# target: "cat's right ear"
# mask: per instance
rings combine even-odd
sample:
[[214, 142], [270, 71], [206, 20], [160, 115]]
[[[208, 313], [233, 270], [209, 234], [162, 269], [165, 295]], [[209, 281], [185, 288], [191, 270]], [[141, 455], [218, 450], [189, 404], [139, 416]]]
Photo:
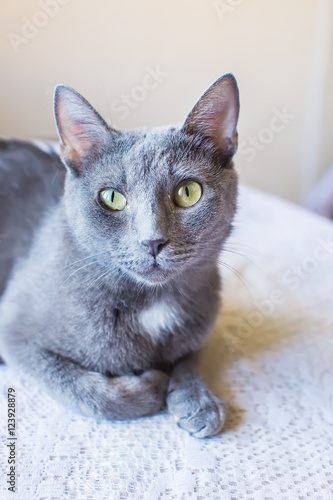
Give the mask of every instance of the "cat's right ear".
[[200, 143], [204, 143], [219, 155], [226, 155], [231, 156], [236, 152], [238, 139], [237, 128], [237, 124], [239, 112], [239, 93], [235, 77], [231, 74], [226, 74], [213, 83], [198, 101], [188, 116], [183, 126], [183, 131], [197, 139]]
[[69, 169], [79, 176], [84, 171], [89, 160], [94, 153], [99, 150], [112, 139], [112, 135], [118, 132], [112, 130], [93, 107], [78, 93], [73, 89], [64, 85], [59, 85], [55, 88], [54, 103], [54, 111], [57, 128], [60, 139], [60, 147], [62, 160]]

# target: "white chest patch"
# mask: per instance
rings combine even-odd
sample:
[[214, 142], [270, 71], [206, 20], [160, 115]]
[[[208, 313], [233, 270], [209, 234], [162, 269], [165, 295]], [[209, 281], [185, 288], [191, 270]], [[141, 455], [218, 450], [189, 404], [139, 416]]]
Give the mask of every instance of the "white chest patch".
[[173, 304], [163, 301], [159, 301], [150, 307], [140, 312], [139, 317], [139, 321], [145, 332], [146, 332], [153, 337], [157, 337], [161, 335], [163, 331], [173, 332], [172, 331], [175, 325], [180, 323], [180, 319], [178, 316], [178, 308]]

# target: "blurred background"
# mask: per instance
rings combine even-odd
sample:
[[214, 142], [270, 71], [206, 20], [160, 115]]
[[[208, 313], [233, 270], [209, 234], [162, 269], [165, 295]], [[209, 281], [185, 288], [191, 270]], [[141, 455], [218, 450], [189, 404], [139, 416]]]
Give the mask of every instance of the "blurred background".
[[85, 96], [109, 123], [119, 128], [162, 125], [182, 122], [198, 98], [215, 79], [227, 72], [233, 72], [239, 84], [241, 104], [239, 127], [239, 148], [235, 160], [241, 181], [297, 203], [305, 204], [313, 196], [314, 187], [333, 161], [333, 45], [332, 36], [333, 0], [209, 0], [127, 1], [119, 2], [107, 0], [16, 0], [2, 5], [0, 58], [1, 62], [0, 135], [17, 137], [56, 138], [52, 103], [54, 86], [58, 83], [68, 84]]

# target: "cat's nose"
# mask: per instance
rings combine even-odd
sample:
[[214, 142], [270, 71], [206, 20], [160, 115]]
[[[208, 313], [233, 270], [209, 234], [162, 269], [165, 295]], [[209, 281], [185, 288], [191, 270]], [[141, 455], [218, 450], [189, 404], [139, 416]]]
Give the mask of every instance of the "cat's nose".
[[148, 247], [148, 253], [154, 257], [154, 259], [166, 244], [169, 241], [165, 239], [158, 239], [156, 240], [143, 240], [142, 239], [141, 244], [147, 247]]

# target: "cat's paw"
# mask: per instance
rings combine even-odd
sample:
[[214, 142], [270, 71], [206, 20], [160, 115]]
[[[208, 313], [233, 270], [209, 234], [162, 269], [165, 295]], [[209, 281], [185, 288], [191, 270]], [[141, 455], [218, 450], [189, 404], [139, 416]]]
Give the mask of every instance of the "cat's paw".
[[168, 393], [167, 400], [168, 411], [174, 416], [178, 425], [193, 435], [198, 438], [206, 438], [217, 434], [223, 427], [225, 420], [225, 409], [222, 400], [214, 394], [202, 384], [188, 386], [175, 388]]
[[104, 418], [112, 420], [117, 419], [121, 420], [141, 417], [156, 414], [165, 408], [167, 391], [169, 380], [169, 376], [164, 372], [157, 370], [149, 370], [137, 375], [130, 374], [117, 377], [107, 377], [100, 373], [96, 372], [85, 372], [75, 380], [75, 393], [76, 397], [74, 402], [78, 410], [85, 415], [97, 418]]
[[158, 370], [151, 369], [142, 373], [139, 377], [140, 383], [141, 384], [140, 390], [142, 395], [144, 399], [145, 406], [147, 407], [147, 413], [148, 415], [157, 413], [165, 408], [166, 402], [166, 398], [169, 381], [169, 376], [165, 372]]

